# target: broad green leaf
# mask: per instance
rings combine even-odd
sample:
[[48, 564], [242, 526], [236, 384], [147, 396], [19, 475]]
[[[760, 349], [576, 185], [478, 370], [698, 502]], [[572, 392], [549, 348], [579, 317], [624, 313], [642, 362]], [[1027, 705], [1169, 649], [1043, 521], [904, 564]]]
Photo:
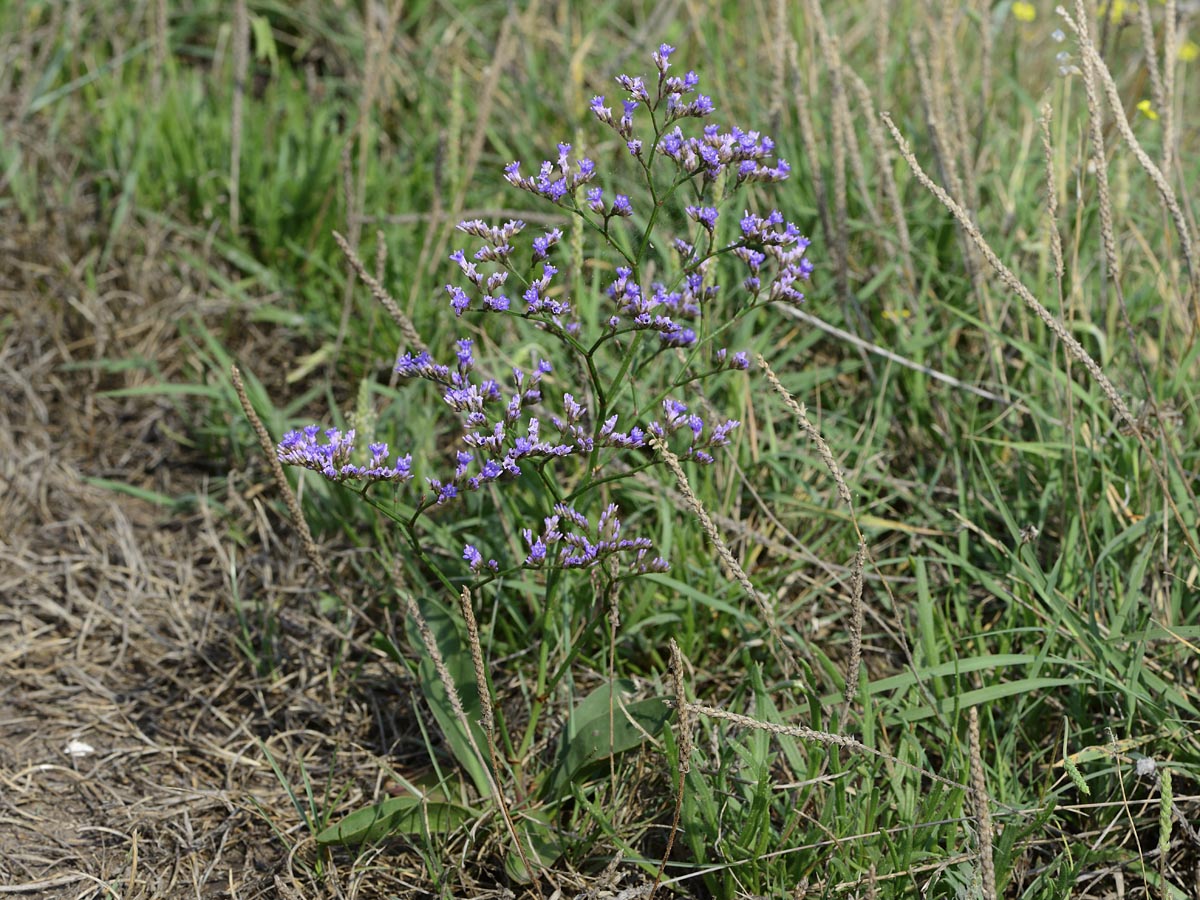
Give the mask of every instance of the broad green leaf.
[[[514, 817], [514, 826], [526, 859], [537, 868], [542, 869], [552, 866], [562, 854], [562, 846], [554, 829], [551, 817], [547, 811], [539, 809], [535, 811], [525, 812]], [[510, 848], [506, 857], [505, 869], [510, 878], [521, 883], [528, 883], [533, 879], [515, 848]]]
[[441, 801], [432, 801], [417, 796], [400, 796], [355, 811], [318, 833], [315, 840], [321, 845], [356, 845], [379, 841], [393, 834], [416, 835], [451, 832], [480, 815], [465, 807]]
[[621, 680], [613, 684], [602, 685], [577, 705], [570, 717], [561, 739], [555, 763], [543, 787], [543, 795], [550, 798], [562, 796], [566, 784], [579, 778], [587, 768], [614, 755], [636, 748], [649, 737], [660, 734], [671, 715], [671, 709], [662, 697], [629, 702], [635, 690], [631, 681]]

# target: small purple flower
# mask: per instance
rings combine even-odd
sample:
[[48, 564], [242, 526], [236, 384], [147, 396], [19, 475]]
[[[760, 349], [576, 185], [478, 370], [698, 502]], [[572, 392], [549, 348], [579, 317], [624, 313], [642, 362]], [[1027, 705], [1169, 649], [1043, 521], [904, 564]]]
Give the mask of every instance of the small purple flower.
[[473, 459], [473, 454], [462, 451], [456, 451], [456, 459], [457, 463], [455, 473], [455, 478], [460, 479], [465, 475], [468, 467]]
[[451, 305], [455, 313], [456, 317], [461, 317], [464, 311], [468, 309], [470, 305], [470, 299], [462, 289], [456, 286], [451, 285], [447, 285], [446, 290], [451, 296]]
[[711, 236], [714, 230], [719, 213], [717, 209], [711, 207], [691, 206], [687, 206], [685, 212], [688, 216], [702, 225]]
[[631, 77], [627, 75], [618, 75], [616, 79], [619, 85], [627, 91], [634, 100], [649, 103], [651, 99], [645, 85], [644, 81], [642, 77]]
[[623, 115], [620, 121], [616, 127], [619, 134], [626, 139], [630, 139], [632, 135], [633, 121], [633, 115], [639, 105], [638, 100], [623, 100]]
[[426, 479], [431, 489], [435, 491], [437, 495], [436, 502], [439, 505], [445, 504], [458, 496], [458, 491], [456, 486], [452, 483], [443, 483], [438, 479], [430, 477]]
[[539, 237], [534, 239], [533, 244], [533, 262], [543, 261], [547, 256], [550, 248], [560, 241], [562, 237], [562, 232], [559, 228], [554, 228]]
[[467, 561], [472, 571], [477, 571], [483, 566], [483, 557], [479, 550], [470, 543], [464, 546], [463, 559]]
[[529, 548], [529, 553], [525, 561], [525, 565], [530, 566], [535, 566], [539, 565], [545, 561], [547, 552], [547, 547], [540, 537], [535, 540], [530, 529], [525, 529], [522, 533], [525, 540]]
[[604, 107], [604, 95], [598, 95], [593, 98], [590, 104], [590, 109], [599, 121], [610, 126], [614, 125], [611, 108]]
[[740, 421], [730, 419], [714, 428], [709, 438], [708, 442], [709, 446], [726, 446], [729, 442], [729, 433], [740, 425]]
[[465, 373], [472, 369], [474, 362], [471, 350], [473, 343], [472, 339], [468, 338], [464, 338], [457, 341], [457, 357], [460, 372]]
[[675, 48], [663, 42], [653, 54], [653, 61], [661, 74], [665, 74], [670, 67], [669, 58], [675, 51]]

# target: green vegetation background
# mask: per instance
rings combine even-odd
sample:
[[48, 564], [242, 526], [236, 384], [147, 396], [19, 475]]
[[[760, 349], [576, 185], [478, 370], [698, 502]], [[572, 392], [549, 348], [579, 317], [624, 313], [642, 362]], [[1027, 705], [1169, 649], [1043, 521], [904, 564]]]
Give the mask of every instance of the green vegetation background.
[[[781, 312], [738, 335], [764, 355], [826, 437], [852, 492], [874, 564], [866, 571], [865, 665], [847, 710], [840, 701], [849, 656], [850, 566], [858, 544], [853, 524], [818, 453], [760, 376], [724, 383], [715, 399], [745, 423], [735, 450], [711, 472], [695, 475], [701, 500], [750, 535], [727, 534], [755, 583], [775, 602], [807, 669], [799, 683], [785, 684], [762, 649], [762, 622], [720, 571], [700, 529], [665, 496], [647, 493], [635, 520], [666, 523], [672, 574], [638, 583], [623, 600], [617, 674], [665, 695], [668, 636], [691, 663], [688, 691], [696, 700], [761, 720], [851, 734], [883, 758], [719, 721], [704, 720], [685, 793], [674, 888], [717, 896], [781, 895], [807, 883], [825, 895], [864, 890], [869, 871], [885, 895], [969, 896], [984, 889], [971, 796], [912, 772], [896, 760], [969, 783], [966, 709], [976, 707], [982, 720], [981, 755], [996, 824], [995, 860], [1000, 893], [1024, 898], [1103, 890], [1116, 872], [1141, 895], [1193, 897], [1197, 846], [1181, 825], [1160, 829], [1161, 780], [1136, 773], [1139, 756], [1173, 773], [1175, 806], [1167, 814], [1189, 817], [1199, 757], [1200, 561], [1187, 544], [1196, 537], [1196, 471], [1200, 470], [1196, 298], [1177, 230], [1111, 121], [1125, 115], [1153, 160], [1161, 160], [1164, 119], [1172, 118], [1179, 143], [1169, 175], [1193, 235], [1200, 138], [1191, 112], [1199, 83], [1200, 16], [1182, 9], [1172, 110], [1156, 110], [1140, 26], [1132, 5], [1091, 19], [1125, 106], [1104, 127], [1126, 323], [1107, 279], [1075, 41], [1058, 42], [1052, 4], [829, 4], [824, 11], [845, 65], [862, 77], [875, 109], [851, 97], [851, 127], [864, 169], [858, 171], [836, 118], [827, 42], [822, 41], [810, 3], [248, 3], [249, 56], [239, 126], [233, 3], [9, 3], [0, 8], [12, 128], [0, 140], [1, 200], [32, 222], [67, 207], [67, 198], [84, 191], [103, 228], [88, 264], [98, 273], [147, 242], [206, 286], [206, 307], [177, 322], [182, 356], [167, 372], [157, 361], [112, 358], [112, 369], [146, 368], [143, 392], [183, 411], [191, 427], [175, 437], [217, 473], [254, 465], [258, 448], [227, 378], [230, 361], [243, 365], [255, 404], [275, 437], [309, 421], [344, 423], [364, 392], [378, 417], [377, 433], [420, 457], [438, 453], [437, 399], [388, 380], [400, 335], [361, 285], [354, 287], [331, 232], [346, 233], [372, 268], [378, 234], [386, 246], [385, 284], [431, 346], [445, 348], [458, 336], [441, 288], [462, 217], [538, 219], [556, 212], [507, 187], [501, 166], [519, 158], [528, 166], [566, 139], [601, 152], [613, 148], [586, 108], [594, 93], [615, 94], [612, 76], [650, 69], [649, 52], [663, 39], [679, 46], [678, 65], [697, 70], [718, 108], [716, 119], [773, 135], [794, 176], [771, 193], [755, 191], [749, 203], [779, 207], [813, 237], [816, 272], [803, 312], [861, 338], [859, 344]], [[552, 867], [597, 872], [616, 853], [653, 875], [674, 807], [674, 740], [664, 735], [653, 762], [623, 761], [623, 778], [580, 788], [553, 811], [563, 829]], [[946, 114], [965, 161], [964, 199], [983, 237], [1102, 366], [1141, 422], [1143, 444], [1078, 362], [972, 252], [950, 214], [910, 174], [886, 138], [885, 161], [870, 137], [885, 109], [912, 145], [926, 171], [946, 183], [929, 112]], [[389, 605], [388, 561], [403, 544], [344, 490], [304, 478], [305, 512], [322, 541], [367, 549], [357, 576], [363, 610], [370, 616]], [[486, 597], [488, 654], [506, 698], [523, 696], [526, 595]], [[464, 827], [413, 837], [427, 879], [446, 885], [503, 869], [504, 851], [469, 861]], [[1055, 278], [1038, 114], [1049, 101], [1058, 215], [1067, 268]], [[439, 521], [429, 538], [446, 559], [493, 511]], [[912, 253], [881, 190], [885, 167], [897, 180]], [[602, 653], [579, 660], [578, 692], [608, 673]], [[246, 652], [269, 654], [269, 624], [246, 623]], [[1165, 7], [1151, 4], [1160, 67]], [[955, 90], [922, 89], [923, 65]], [[813, 150], [805, 146], [801, 112], [814, 124]], [[17, 130], [36, 131], [40, 153]]]

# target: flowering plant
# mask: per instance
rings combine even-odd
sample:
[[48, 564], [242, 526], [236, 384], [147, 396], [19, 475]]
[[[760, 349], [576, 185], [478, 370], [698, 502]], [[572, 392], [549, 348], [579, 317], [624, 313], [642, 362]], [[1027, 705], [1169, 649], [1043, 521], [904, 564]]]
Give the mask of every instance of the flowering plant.
[[[542, 704], [577, 656], [571, 649], [552, 674], [546, 640], [558, 623], [578, 648], [598, 623], [598, 614], [579, 632], [560, 601], [567, 570], [591, 569], [597, 597], [612, 597], [617, 582], [669, 568], [647, 535], [629, 535], [613, 493], [622, 481], [663, 463], [665, 453], [700, 466], [712, 465], [716, 450], [729, 444], [739, 421], [712, 413], [698, 386], [721, 373], [749, 369], [748, 353], [722, 346], [722, 336], [748, 313], [772, 302], [799, 302], [813, 267], [804, 255], [809, 243], [780, 212], [744, 213], [731, 225], [721, 212], [747, 183], [783, 181], [791, 171], [770, 138], [755, 131], [692, 124], [716, 111], [694, 73], [671, 75], [672, 47], [662, 44], [653, 55], [656, 78], [618, 76], [624, 94], [619, 115], [597, 95], [590, 112], [619, 139], [617, 156], [630, 161], [640, 190], [618, 193], [593, 160], [559, 143], [557, 156], [524, 175], [520, 161], [504, 167], [506, 182], [553, 205], [573, 222], [573, 235], [553, 226], [530, 237], [525, 222], [462, 221], [457, 229], [477, 244], [450, 254], [460, 280], [444, 287], [453, 316], [498, 317], [497, 327], [535, 330], [559, 349], [553, 361], [539, 354], [500, 375], [476, 357], [476, 339], [461, 336], [450, 359], [413, 345], [398, 357], [394, 370], [403, 378], [432, 384], [456, 420], [452, 463], [392, 456], [386, 443], [368, 441], [365, 452], [357, 447], [357, 431], [310, 427], [287, 434], [276, 449], [281, 462], [310, 469], [355, 489], [398, 523], [421, 566], [452, 593], [464, 582], [476, 589], [527, 569], [539, 572], [544, 587], [535, 637], [540, 640], [533, 708], [520, 745], [508, 742], [508, 758], [519, 781]], [[464, 502], [483, 490], [513, 493], [537, 511], [511, 525], [507, 554], [485, 545], [486, 531], [463, 544], [458, 571], [422, 543], [421, 518]], [[628, 749], [663, 724], [665, 705], [658, 699], [625, 705], [626, 716], [641, 719], [623, 738], [624, 719], [597, 715], [594, 728], [614, 730], [600, 746]], [[497, 791], [467, 724], [459, 728], [448, 716], [438, 718], [460, 760], [484, 795]], [[369, 495], [380, 482], [412, 489], [413, 503], [401, 515]], [[562, 785], [592, 758], [564, 751], [541, 785]], [[716, 281], [722, 259], [741, 281], [729, 289]], [[583, 237], [595, 236], [602, 252], [584, 260]], [[476, 655], [476, 681], [482, 698], [488, 680]], [[657, 235], [671, 226], [684, 231], [663, 242]], [[468, 641], [478, 642], [468, 604]], [[440, 640], [445, 655], [461, 643]], [[491, 722], [486, 699], [481, 719]]]
[[[589, 105], [596, 119], [620, 137], [644, 184], [644, 203], [606, 187], [592, 158], [573, 158], [571, 145], [559, 143], [557, 161], [543, 161], [535, 175], [522, 175], [520, 161], [503, 169], [508, 183], [560, 207], [616, 257], [615, 276], [604, 289], [603, 312], [586, 326], [554, 259], [563, 244], [563, 231], [555, 226], [532, 238], [524, 254], [517, 249], [527, 223], [516, 219], [497, 226], [477, 220], [459, 222], [458, 229], [482, 244], [470, 255], [461, 248], [450, 255], [464, 283], [445, 285], [456, 318], [470, 312], [506, 316], [542, 330], [558, 341], [570, 362], [562, 379], [573, 385], [552, 407], [543, 386], [555, 367], [539, 357], [528, 370], [514, 367], [503, 382], [478, 371], [472, 337], [458, 339], [453, 362], [438, 362], [427, 349], [404, 353], [394, 367], [399, 376], [433, 382], [462, 425], [452, 474], [427, 474], [413, 514], [403, 523], [417, 550], [416, 522], [425, 511], [452, 503], [489, 485], [513, 485], [524, 472], [534, 472], [552, 499], [541, 529], [524, 528], [525, 554], [502, 565], [469, 543], [462, 549], [467, 568], [481, 583], [518, 568], [587, 568], [615, 556], [627, 560], [630, 575], [667, 569], [646, 538], [623, 538], [617, 505], [609, 503], [594, 524], [578, 510], [584, 499], [629, 470], [610, 478], [604, 464], [625, 450], [644, 456], [648, 433], [680, 445], [679, 457], [704, 465], [713, 463], [712, 451], [729, 443], [736, 419], [705, 419], [675, 394], [725, 370], [748, 368], [748, 355], [715, 345], [721, 333], [752, 309], [772, 301], [801, 302], [800, 284], [811, 275], [807, 239], [778, 212], [742, 215], [733, 241], [719, 239], [720, 208], [742, 184], [785, 180], [791, 168], [782, 158], [772, 163], [774, 141], [758, 132], [709, 124], [690, 137], [683, 130], [687, 120], [708, 118], [716, 109], [710, 97], [697, 93], [697, 74], [670, 75], [673, 48], [663, 43], [653, 55], [658, 78], [649, 87], [643, 77], [617, 76], [626, 95], [619, 118], [599, 95]], [[282, 463], [313, 469], [332, 481], [356, 485], [363, 494], [378, 481], [404, 485], [416, 478], [411, 453], [391, 460], [387, 443], [371, 443], [362, 458], [356, 450], [356, 431], [310, 427], [287, 434], [277, 448]], [[680, 207], [691, 232], [669, 242], [677, 258], [669, 281], [645, 280], [655, 263], [653, 236], [671, 205]], [[634, 375], [673, 349], [683, 365], [650, 407], [639, 405]], [[714, 262], [724, 254], [737, 259], [745, 271], [736, 302], [714, 280]], [[617, 405], [623, 400], [630, 404], [623, 431]]]

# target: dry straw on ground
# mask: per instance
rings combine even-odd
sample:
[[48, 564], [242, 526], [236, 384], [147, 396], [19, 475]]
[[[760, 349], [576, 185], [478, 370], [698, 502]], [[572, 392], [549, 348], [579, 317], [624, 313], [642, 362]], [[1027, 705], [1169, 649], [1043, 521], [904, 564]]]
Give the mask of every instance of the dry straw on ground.
[[[105, 357], [154, 359], [165, 380], [177, 378], [187, 354], [171, 324], [191, 312], [224, 320], [231, 310], [204, 297], [164, 258], [142, 257], [138, 267], [114, 266], [90, 282], [83, 269], [59, 265], [86, 252], [84, 222], [95, 220], [82, 197], [67, 213], [76, 227], [14, 225], [6, 209], [0, 247], [9, 264], [0, 278], [0, 312], [8, 324], [0, 349], [0, 657], [0, 772], [6, 823], [0, 829], [0, 895], [68, 900], [109, 895], [110, 888], [129, 900], [221, 895], [243, 900], [272, 896], [333, 897], [369, 884], [394, 894], [402, 891], [403, 869], [365, 873], [334, 859], [324, 884], [313, 879], [314, 848], [301, 831], [278, 836], [270, 823], [294, 823], [298, 813], [263, 753], [269, 750], [293, 788], [306, 777], [344, 789], [348, 804], [370, 797], [382, 758], [404, 767], [409, 724], [387, 710], [404, 683], [353, 628], [346, 629], [312, 610], [313, 571], [251, 480], [236, 472], [218, 491], [204, 460], [166, 437], [186, 430], [178, 410], [142, 396], [104, 396], [102, 390], [145, 387], [147, 372], [133, 368], [110, 377], [88, 362]], [[235, 647], [243, 639], [230, 597], [240, 597], [253, 618], [256, 608], [278, 609], [277, 659], [286, 677], [261, 677]], [[220, 522], [206, 504], [162, 506], [108, 486], [119, 482], [164, 496], [211, 496], [225, 508]], [[247, 326], [244, 349], [261, 361], [279, 357], [288, 347]], [[330, 675], [336, 658], [362, 661], [356, 688]], [[76, 298], [72, 305], [28, 301], [48, 291]], [[145, 235], [148, 246], [170, 246], [170, 235]], [[318, 553], [340, 569], [343, 562], [326, 550]]]

